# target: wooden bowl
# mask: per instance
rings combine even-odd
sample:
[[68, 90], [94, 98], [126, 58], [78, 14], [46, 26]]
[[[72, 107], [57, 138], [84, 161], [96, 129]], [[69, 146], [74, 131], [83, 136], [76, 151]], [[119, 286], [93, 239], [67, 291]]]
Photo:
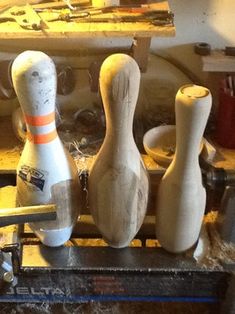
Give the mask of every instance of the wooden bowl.
[[[143, 138], [143, 142], [144, 148], [147, 154], [153, 158], [158, 164], [164, 167], [168, 167], [173, 159], [175, 151], [176, 141], [176, 129], [175, 125], [163, 125], [153, 128], [146, 132]], [[203, 140], [200, 147], [200, 153], [203, 148]]]

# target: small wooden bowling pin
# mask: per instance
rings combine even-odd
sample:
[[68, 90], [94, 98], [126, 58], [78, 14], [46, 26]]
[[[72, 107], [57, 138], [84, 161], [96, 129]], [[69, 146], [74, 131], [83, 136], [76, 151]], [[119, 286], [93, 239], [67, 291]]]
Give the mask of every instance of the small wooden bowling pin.
[[70, 237], [74, 223], [76, 222], [79, 212], [79, 200], [80, 186], [76, 166], [72, 158], [65, 150], [57, 134], [55, 123], [56, 76], [55, 66], [52, 60], [44, 53], [37, 51], [25, 51], [18, 56], [14, 61], [12, 67], [12, 76], [14, 87], [24, 115], [27, 127], [27, 138], [17, 169], [17, 201], [22, 206], [52, 203], [57, 204], [57, 218], [55, 221], [39, 222], [30, 224], [35, 233], [45, 245], [52, 246], [59, 246], [66, 242]]
[[95, 222], [107, 243], [111, 246], [116, 248], [127, 247], [138, 231], [142, 223], [145, 216], [147, 206], [149, 187], [148, 176], [143, 163], [139, 152], [134, 141], [132, 130], [133, 124], [133, 118], [139, 89], [140, 73], [137, 63], [130, 56], [123, 54], [114, 54], [107, 58], [102, 65], [100, 75], [100, 88], [104, 106], [106, 118], [106, 135], [104, 141], [91, 170], [89, 180], [89, 199], [90, 209]]
[[198, 158], [200, 145], [211, 107], [212, 101], [210, 91], [204, 87], [195, 85], [185, 85], [180, 88], [176, 96], [175, 110], [176, 112], [176, 152], [172, 162], [168, 168], [160, 183], [157, 201], [156, 224], [156, 230], [157, 238], [162, 246], [167, 250], [174, 253], [179, 253], [188, 249], [194, 245], [198, 238], [203, 218], [206, 202], [206, 192], [202, 184], [202, 177]]

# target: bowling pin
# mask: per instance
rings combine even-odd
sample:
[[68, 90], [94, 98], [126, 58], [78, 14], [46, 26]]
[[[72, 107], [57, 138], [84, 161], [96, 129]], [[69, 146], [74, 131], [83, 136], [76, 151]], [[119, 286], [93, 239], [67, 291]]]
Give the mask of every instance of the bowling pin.
[[138, 231], [142, 223], [145, 216], [148, 198], [149, 186], [148, 176], [139, 152], [134, 141], [132, 130], [133, 124], [133, 118], [139, 89], [140, 73], [137, 63], [130, 56], [123, 54], [114, 54], [107, 58], [102, 65], [100, 75], [100, 89], [106, 117], [106, 135], [102, 146], [92, 167], [89, 178], [89, 199], [90, 209], [95, 222], [103, 237], [110, 246], [117, 248], [128, 246]]
[[170, 252], [179, 253], [188, 249], [194, 245], [198, 238], [203, 218], [206, 202], [206, 192], [202, 184], [202, 177], [198, 158], [200, 145], [211, 107], [212, 101], [210, 91], [204, 87], [191, 84], [180, 87], [176, 97], [175, 107], [176, 117], [176, 152], [172, 162], [168, 168], [160, 183], [158, 193], [157, 201], [156, 224], [156, 232], [157, 238], [162, 246], [164, 248]]
[[70, 238], [73, 226], [77, 219], [79, 212], [79, 202], [80, 184], [78, 180], [77, 168], [72, 158], [64, 148], [62, 143], [57, 134], [55, 123], [56, 78], [56, 72], [54, 62], [45, 54], [38, 51], [25, 51], [16, 57], [12, 66], [12, 74], [13, 84], [25, 118], [27, 130], [27, 139], [20, 159], [17, 168], [17, 201], [20, 206], [54, 203], [57, 205], [57, 219], [53, 221], [30, 223], [31, 228], [44, 244], [48, 246], [60, 246]]

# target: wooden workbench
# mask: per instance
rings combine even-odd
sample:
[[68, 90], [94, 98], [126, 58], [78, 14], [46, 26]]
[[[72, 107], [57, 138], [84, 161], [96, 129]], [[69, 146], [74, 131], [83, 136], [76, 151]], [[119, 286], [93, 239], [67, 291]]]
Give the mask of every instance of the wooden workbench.
[[[51, 39], [61, 40], [63, 44], [63, 40], [72, 38], [78, 41], [83, 38], [97, 39], [98, 38], [110, 38], [133, 37], [133, 43], [131, 49], [131, 53], [139, 65], [142, 72], [146, 72], [148, 55], [151, 42], [151, 37], [171, 37], [175, 36], [175, 28], [173, 23], [167, 25], [157, 26], [147, 22], [118, 22], [117, 18], [123, 15], [122, 13], [108, 14], [102, 14], [97, 16], [97, 18], [108, 17], [110, 18], [109, 22], [102, 23], [98, 22], [80, 22], [75, 20], [68, 21], [70, 22], [62, 21], [50, 22], [50, 20], [56, 17], [55, 13], [46, 11], [38, 13], [38, 16], [42, 19], [41, 29], [37, 30], [25, 29], [23, 28], [15, 22], [8, 22], [0, 23], [0, 34], [1, 44], [6, 46], [10, 42], [13, 40], [28, 40], [47, 42], [49, 48]], [[168, 1], [150, 1], [154, 6], [154, 10], [159, 10], [170, 11]], [[132, 0], [133, 5], [137, 3]], [[35, 10], [38, 6], [34, 6]]]
[[[1, 39], [11, 40], [20, 38], [35, 39], [39, 40], [47, 38], [48, 39], [55, 38], [59, 39], [68, 38], [86, 38], [109, 37], [149, 37], [158, 36], [162, 37], [169, 36], [171, 37], [175, 35], [175, 29], [174, 25], [164, 26], [155, 26], [150, 23], [138, 22], [131, 23], [117, 22], [112, 22], [112, 15], [110, 15], [110, 22], [104, 23], [80, 23], [75, 21], [67, 22], [63, 21], [51, 22], [46, 21], [55, 17], [55, 14], [48, 12], [37, 13], [42, 19], [43, 21], [41, 30], [33, 30], [23, 29], [21, 26], [14, 22], [10, 22], [0, 23], [0, 35]], [[157, 2], [156, 0], [155, 10], [170, 10], [168, 3], [168, 1], [163, 1]], [[101, 15], [98, 16], [101, 18], [108, 15]], [[118, 13], [114, 15], [118, 17]]]

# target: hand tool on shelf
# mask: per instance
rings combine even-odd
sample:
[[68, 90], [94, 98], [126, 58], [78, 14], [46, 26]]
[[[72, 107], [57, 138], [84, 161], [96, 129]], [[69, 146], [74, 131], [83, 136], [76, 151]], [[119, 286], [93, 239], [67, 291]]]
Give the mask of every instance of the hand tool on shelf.
[[28, 4], [28, 5], [20, 7], [16, 6], [12, 7], [12, 8], [5, 10], [0, 13], [0, 23], [9, 22], [9, 21], [16, 22], [21, 27], [25, 29], [34, 30], [40, 30], [42, 21], [38, 14], [36, 12], [32, 7], [32, 6]]
[[[113, 14], [113, 15], [97, 17], [97, 15], [100, 15], [104, 13], [102, 10], [83, 10], [76, 13], [71, 13], [68, 11], [63, 11], [59, 13], [56, 17], [46, 20], [46, 22], [64, 21], [68, 22], [73, 21], [81, 23], [104, 23], [111, 22], [115, 23], [120, 22], [127, 22], [131, 23], [133, 22], [150, 23], [154, 25], [168, 25], [173, 24], [173, 20], [174, 14], [168, 11], [155, 11], [147, 12], [142, 14], [134, 15], [117, 15]], [[111, 13], [106, 11], [105, 13]]]
[[74, 9], [72, 10], [67, 8], [63, 8], [59, 9], [54, 7], [50, 7], [44, 8], [40, 6], [32, 6], [35, 11], [37, 12], [41, 12], [56, 13], [60, 14], [64, 12], [65, 12], [72, 15], [70, 16], [75, 16], [84, 13], [88, 16], [92, 15], [96, 15], [108, 13], [124, 13], [137, 14], [152, 15], [152, 14], [170, 17], [173, 17], [174, 15], [171, 11], [167, 10], [160, 10], [149, 7], [135, 6], [130, 6], [126, 5], [128, 6], [114, 6], [97, 8], [89, 6], [74, 7]]

